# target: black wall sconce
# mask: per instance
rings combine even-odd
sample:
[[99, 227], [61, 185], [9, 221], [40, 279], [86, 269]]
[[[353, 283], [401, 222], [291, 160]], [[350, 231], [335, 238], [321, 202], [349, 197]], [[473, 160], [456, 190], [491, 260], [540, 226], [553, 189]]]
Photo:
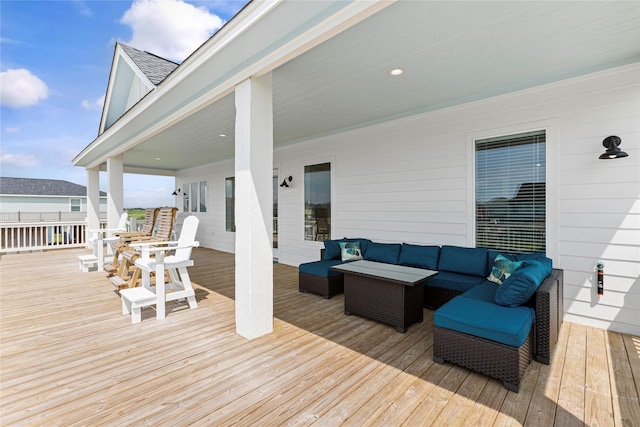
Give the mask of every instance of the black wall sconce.
[[290, 186], [289, 183], [291, 183], [293, 179], [292, 176], [288, 176], [290, 177], [283, 179], [282, 184], [281, 182], [280, 187], [287, 188], [291, 187]]
[[176, 196], [180, 194], [181, 193], [181, 189], [177, 188], [179, 189], [177, 189], [171, 194], [174, 196]]
[[621, 142], [621, 138], [617, 136], [609, 136], [603, 140], [603, 145], [606, 149], [605, 153], [601, 154], [598, 159], [611, 159], [627, 157], [629, 155], [620, 149], [619, 146]]

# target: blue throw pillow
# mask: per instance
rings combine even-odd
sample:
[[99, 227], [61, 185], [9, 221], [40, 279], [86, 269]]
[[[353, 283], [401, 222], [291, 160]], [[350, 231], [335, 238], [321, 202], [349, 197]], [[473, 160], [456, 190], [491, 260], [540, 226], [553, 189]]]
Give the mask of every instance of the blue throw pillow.
[[323, 256], [323, 260], [337, 260], [341, 259], [341, 249], [338, 240], [325, 240], [324, 243], [325, 251]]
[[363, 255], [367, 252], [368, 245], [373, 242], [369, 239], [359, 238], [350, 238], [345, 237], [339, 241], [346, 242], [359, 242], [361, 252]]
[[497, 256], [497, 255], [501, 255], [510, 261], [517, 262], [517, 261], [538, 260], [547, 258], [545, 253], [521, 253], [515, 254], [513, 253], [501, 252], [493, 250], [488, 250], [488, 268], [490, 272]]
[[398, 263], [402, 265], [433, 270], [437, 270], [440, 251], [440, 246], [426, 246], [409, 244], [403, 243], [401, 249]]
[[485, 277], [488, 275], [487, 262], [487, 252], [486, 248], [470, 248], [445, 245], [441, 247], [438, 269], [439, 270]]
[[397, 264], [401, 248], [400, 244], [369, 243], [367, 247], [367, 250], [364, 255], [364, 259], [367, 260], [385, 263], [393, 264]]
[[494, 298], [495, 303], [503, 306], [512, 307], [518, 306], [527, 302], [533, 295], [544, 280], [548, 277], [552, 270], [552, 263], [548, 257], [543, 259], [539, 259], [524, 261], [523, 267], [517, 270], [497, 288]]
[[371, 241], [367, 239], [360, 239], [345, 238], [337, 240], [328, 240], [324, 241], [325, 251], [322, 260], [333, 260], [335, 259], [340, 260], [342, 255], [341, 256], [341, 251], [340, 242], [359, 242], [360, 248], [361, 253], [364, 254], [366, 250], [366, 244]]
[[524, 261], [511, 261], [501, 254], [498, 254], [495, 258], [493, 266], [489, 276], [488, 275], [487, 280], [494, 282], [498, 284], [502, 284], [513, 272], [520, 268]]
[[360, 244], [358, 240], [353, 242], [339, 242], [341, 250], [341, 261], [348, 261], [359, 260], [363, 259], [362, 254], [360, 248]]

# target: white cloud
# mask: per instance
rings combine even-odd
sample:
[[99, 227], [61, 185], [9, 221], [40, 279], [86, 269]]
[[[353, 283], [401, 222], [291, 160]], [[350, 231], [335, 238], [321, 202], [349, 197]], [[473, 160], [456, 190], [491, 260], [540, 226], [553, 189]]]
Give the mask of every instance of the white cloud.
[[131, 27], [133, 34], [131, 40], [125, 43], [133, 47], [150, 52], [165, 58], [174, 60], [179, 62], [183, 60], [210, 37], [213, 32], [222, 26], [224, 22], [219, 16], [210, 13], [206, 7], [197, 7], [180, 0], [136, 0], [119, 21]]
[[72, 0], [72, 2], [75, 6], [80, 14], [86, 17], [91, 17], [93, 16], [93, 12], [86, 2], [82, 0]]
[[21, 130], [17, 127], [7, 127], [4, 129], [5, 133], [10, 134], [18, 133]]
[[105, 97], [104, 95], [92, 101], [88, 100], [83, 100], [81, 103], [82, 107], [88, 110], [93, 111], [102, 111], [102, 110], [104, 103]]
[[12, 154], [2, 150], [0, 153], [0, 163], [14, 166], [25, 167], [34, 167], [39, 165], [39, 162], [35, 155], [29, 154]]
[[0, 37], [0, 43], [7, 44], [21, 44], [19, 41], [5, 37]]
[[43, 81], [26, 69], [10, 69], [0, 73], [0, 105], [15, 108], [25, 107], [35, 105], [40, 101], [47, 98], [48, 94], [48, 87]]

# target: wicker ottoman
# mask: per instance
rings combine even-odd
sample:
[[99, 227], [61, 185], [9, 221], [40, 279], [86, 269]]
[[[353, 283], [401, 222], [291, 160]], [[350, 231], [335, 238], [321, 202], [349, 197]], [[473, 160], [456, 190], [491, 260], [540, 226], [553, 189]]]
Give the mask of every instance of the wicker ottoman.
[[333, 296], [344, 292], [344, 278], [342, 274], [335, 275], [324, 277], [309, 274], [301, 272], [299, 272], [299, 292], [306, 293], [311, 293], [322, 296], [327, 299], [331, 298]]
[[503, 381], [504, 387], [518, 393], [521, 380], [532, 358], [533, 352], [533, 330], [529, 334], [524, 344], [520, 348], [513, 347], [478, 337], [447, 329], [434, 326], [433, 339], [434, 343], [433, 352], [433, 360], [439, 363], [448, 361]]

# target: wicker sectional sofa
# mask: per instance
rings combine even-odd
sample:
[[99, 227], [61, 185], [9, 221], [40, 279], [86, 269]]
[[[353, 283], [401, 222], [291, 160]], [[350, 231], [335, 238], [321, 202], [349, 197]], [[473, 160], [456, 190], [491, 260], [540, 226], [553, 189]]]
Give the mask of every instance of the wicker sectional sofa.
[[[517, 392], [522, 377], [532, 358], [549, 365], [563, 318], [563, 270], [552, 269], [551, 261], [542, 254], [507, 254], [481, 248], [467, 248], [455, 246], [428, 246], [404, 244], [375, 243], [368, 239], [327, 240], [319, 261], [301, 264], [299, 268], [299, 291], [322, 295], [327, 299], [343, 291], [343, 276], [330, 268], [344, 262], [341, 257], [340, 242], [358, 242], [364, 259], [439, 271], [437, 275], [427, 280], [424, 290], [424, 307], [434, 310], [434, 361], [442, 363], [449, 361], [501, 380], [506, 388]], [[503, 274], [501, 284], [495, 283], [495, 275]]]

